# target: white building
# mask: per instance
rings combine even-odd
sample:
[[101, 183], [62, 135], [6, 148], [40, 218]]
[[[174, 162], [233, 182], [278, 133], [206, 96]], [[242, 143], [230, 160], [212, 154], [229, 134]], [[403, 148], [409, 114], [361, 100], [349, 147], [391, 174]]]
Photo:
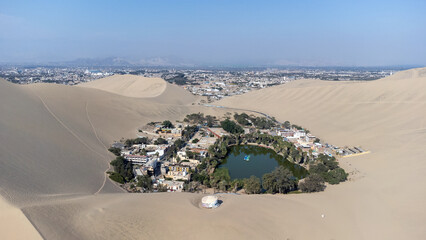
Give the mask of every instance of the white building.
[[132, 162], [133, 163], [145, 164], [148, 160], [148, 157], [143, 155], [127, 155], [123, 157], [128, 161]]

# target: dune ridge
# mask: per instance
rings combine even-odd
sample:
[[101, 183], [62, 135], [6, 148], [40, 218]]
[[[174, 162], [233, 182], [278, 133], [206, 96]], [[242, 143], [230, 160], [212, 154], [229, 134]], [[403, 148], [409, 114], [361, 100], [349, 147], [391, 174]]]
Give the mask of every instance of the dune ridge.
[[194, 103], [198, 98], [187, 91], [173, 84], [171, 84], [160, 78], [151, 78], [128, 74], [126, 75], [115, 75], [108, 77], [77, 85], [80, 87], [96, 89], [128, 97], [151, 99], [153, 102], [158, 103], [184, 105]]
[[[424, 239], [426, 235], [426, 188], [420, 187], [426, 180], [426, 165], [424, 161], [426, 138], [425, 122], [426, 118], [426, 68], [400, 72], [384, 79], [368, 82], [330, 82], [315, 80], [302, 80], [224, 99], [213, 104], [265, 112], [282, 121], [287, 120], [307, 128], [324, 140], [337, 145], [360, 145], [372, 153], [356, 157], [342, 159], [341, 164], [350, 174], [351, 180], [342, 184], [327, 187], [325, 192], [313, 194], [275, 195], [240, 195], [222, 194], [223, 205], [212, 212], [195, 207], [199, 194], [126, 194], [105, 178], [104, 169], [112, 156], [104, 147], [122, 137], [135, 137], [136, 128], [150, 121], [182, 119], [186, 114], [198, 111], [220, 115], [229, 110], [203, 107], [186, 102], [162, 102], [155, 96], [148, 98], [130, 97], [97, 89], [47, 84], [19, 86], [0, 80], [0, 179], [3, 197], [22, 211], [45, 239], [138, 239], [142, 238], [213, 239]], [[176, 99], [186, 99], [179, 90], [169, 89]]]
[[159, 96], [163, 93], [167, 86], [166, 82], [160, 78], [147, 78], [145, 77], [127, 74], [128, 75], [115, 75], [108, 77], [84, 83], [77, 85], [82, 87], [98, 89], [109, 92], [129, 97], [143, 98], [147, 98]]

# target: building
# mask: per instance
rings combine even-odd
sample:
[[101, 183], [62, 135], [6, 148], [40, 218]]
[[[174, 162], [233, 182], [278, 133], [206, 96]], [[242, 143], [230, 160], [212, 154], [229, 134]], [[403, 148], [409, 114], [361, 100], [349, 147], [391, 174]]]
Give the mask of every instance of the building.
[[186, 181], [190, 179], [190, 175], [189, 172], [190, 168], [189, 166], [179, 165], [170, 165], [172, 166], [168, 166], [168, 171], [166, 175], [165, 176], [166, 178], [170, 178], [174, 180], [182, 180]]
[[178, 181], [166, 181], [168, 180], [164, 181], [160, 184], [167, 187], [168, 191], [178, 192], [182, 191], [184, 182]]
[[189, 171], [189, 167], [184, 166], [180, 165], [173, 165], [169, 166], [169, 173], [170, 171], [175, 172], [188, 173]]
[[129, 161], [133, 163], [144, 164], [148, 161], [148, 157], [143, 155], [125, 155], [124, 158], [128, 161]]

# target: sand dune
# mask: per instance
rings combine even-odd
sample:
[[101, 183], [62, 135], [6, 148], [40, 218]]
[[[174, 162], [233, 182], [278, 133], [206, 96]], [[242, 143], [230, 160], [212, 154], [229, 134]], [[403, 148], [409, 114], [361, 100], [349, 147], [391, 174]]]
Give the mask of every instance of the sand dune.
[[149, 78], [133, 75], [115, 75], [108, 77], [78, 85], [82, 87], [93, 88], [98, 89], [117, 94], [130, 97], [142, 98], [146, 98], [158, 96], [163, 93], [166, 88], [167, 84], [163, 79], [159, 78]]
[[1, 211], [0, 218], [0, 237], [3, 239], [42, 239], [37, 231], [22, 212], [21, 210], [10, 205], [3, 199], [0, 198], [0, 213]]
[[[1, 194], [11, 203], [20, 208], [45, 239], [218, 239], [424, 239], [426, 235], [426, 188], [422, 186], [426, 179], [425, 145], [426, 141], [426, 69], [412, 69], [381, 80], [366, 82], [329, 82], [313, 80], [303, 80], [225, 99], [215, 104], [265, 112], [283, 121], [288, 120], [306, 127], [321, 138], [337, 145], [360, 145], [372, 152], [368, 155], [343, 159], [340, 164], [351, 173], [351, 181], [335, 186], [329, 186], [325, 192], [316, 194], [239, 196], [223, 194], [224, 205], [213, 211], [199, 209], [196, 203], [202, 195], [192, 194], [126, 194], [104, 177], [111, 156], [104, 147], [116, 139], [134, 136], [136, 128], [149, 121], [167, 119], [182, 119], [186, 113], [202, 111], [220, 114], [227, 110], [191, 106], [188, 100], [173, 103], [174, 99], [186, 99], [186, 95], [172, 87], [161, 90], [147, 98], [136, 97], [100, 89], [43, 84], [19, 86], [0, 80], [0, 170]], [[20, 218], [17, 223], [29, 224]]]
[[181, 88], [175, 85], [167, 83], [166, 81], [160, 78], [150, 78], [132, 75], [113, 75], [113, 76], [77, 85], [81, 87], [96, 89], [128, 97], [139, 98], [150, 98], [157, 103], [166, 103], [183, 105], [195, 102], [198, 97], [195, 96]]
[[[224, 99], [216, 104], [221, 105], [258, 110], [271, 114], [282, 120], [289, 120], [306, 127], [325, 140], [341, 146], [361, 145], [373, 153], [355, 158], [346, 158], [342, 163], [347, 169], [358, 172], [354, 177], [356, 181], [343, 184], [342, 188], [338, 187], [338, 196], [329, 199], [322, 207], [329, 208], [332, 203], [334, 208], [341, 207], [354, 216], [355, 223], [353, 227], [357, 227], [361, 238], [368, 239], [422, 239], [426, 237], [426, 204], [426, 188], [422, 186], [426, 179], [426, 164], [424, 160], [426, 140], [426, 69], [415, 69], [399, 73], [387, 78], [370, 82], [327, 82], [311, 80], [296, 81], [286, 85], [253, 92], [241, 96]], [[347, 218], [342, 218], [340, 224], [345, 222]], [[325, 195], [331, 194], [329, 188]], [[310, 201], [316, 201], [314, 196]]]

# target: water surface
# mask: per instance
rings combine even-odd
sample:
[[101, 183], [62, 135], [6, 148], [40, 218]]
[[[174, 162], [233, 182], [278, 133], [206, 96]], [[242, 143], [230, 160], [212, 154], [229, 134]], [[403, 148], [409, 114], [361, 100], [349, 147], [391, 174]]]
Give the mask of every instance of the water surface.
[[[219, 168], [228, 168], [231, 179], [235, 179], [248, 178], [252, 175], [256, 176], [260, 178], [266, 173], [272, 172], [279, 165], [283, 166], [291, 171], [296, 178], [304, 178], [307, 174], [307, 170], [299, 165], [290, 162], [271, 149], [257, 146], [247, 145], [238, 145], [230, 147], [229, 153]], [[249, 156], [249, 161], [244, 160], [245, 156]]]

